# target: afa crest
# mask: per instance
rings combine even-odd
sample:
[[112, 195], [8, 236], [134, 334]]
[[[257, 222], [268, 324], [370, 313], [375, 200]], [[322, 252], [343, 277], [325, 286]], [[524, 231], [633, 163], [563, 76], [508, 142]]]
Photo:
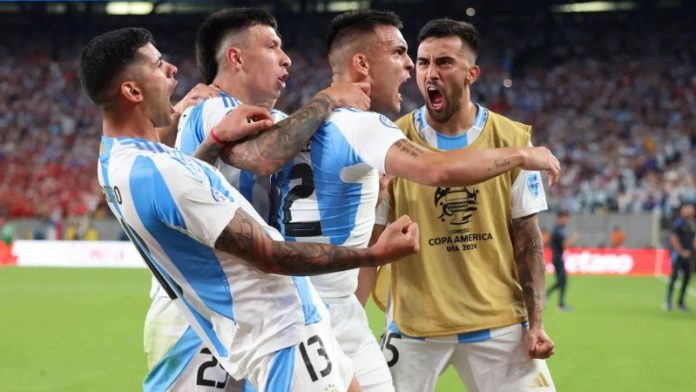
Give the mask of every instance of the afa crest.
[[528, 175], [527, 180], [527, 186], [530, 191], [535, 197], [539, 197], [541, 189], [540, 190], [541, 186], [539, 175], [540, 174], [534, 173]]
[[479, 203], [478, 199], [479, 189], [473, 188], [470, 190], [465, 187], [448, 188], [438, 187], [435, 192], [434, 199], [435, 206], [441, 209], [442, 212], [438, 218], [443, 222], [450, 217], [450, 223], [456, 225], [462, 225], [470, 222], [474, 213], [478, 208]]

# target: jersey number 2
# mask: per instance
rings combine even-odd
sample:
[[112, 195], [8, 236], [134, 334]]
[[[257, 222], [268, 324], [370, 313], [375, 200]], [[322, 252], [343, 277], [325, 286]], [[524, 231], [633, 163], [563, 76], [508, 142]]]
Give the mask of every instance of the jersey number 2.
[[[222, 381], [217, 381], [205, 378], [205, 374], [206, 370], [210, 368], [214, 368], [219, 366], [217, 359], [211, 355], [211, 360], [202, 363], [197, 372], [197, 385], [204, 386], [214, 387], [216, 389], [224, 389], [227, 383], [228, 379], [227, 373], [225, 371], [225, 379]], [[204, 348], [199, 352], [202, 354], [211, 354], [208, 348]], [[224, 370], [220, 365], [220, 369]]]
[[301, 179], [301, 183], [289, 190], [285, 199], [283, 208], [284, 214], [283, 222], [285, 229], [284, 235], [294, 237], [304, 237], [319, 236], [322, 234], [320, 221], [297, 222], [293, 222], [291, 209], [296, 200], [310, 197], [315, 190], [314, 181], [314, 175], [311, 166], [305, 163], [300, 163], [292, 167], [288, 175], [287, 181], [295, 179]]

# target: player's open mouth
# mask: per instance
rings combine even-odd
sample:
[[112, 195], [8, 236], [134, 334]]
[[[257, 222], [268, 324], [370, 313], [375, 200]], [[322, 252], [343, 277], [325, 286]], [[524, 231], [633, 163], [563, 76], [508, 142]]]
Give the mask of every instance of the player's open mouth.
[[284, 88], [286, 87], [286, 83], [289, 77], [289, 74], [286, 74], [282, 76], [278, 78], [278, 79], [280, 83], [282, 88]]
[[437, 87], [433, 86], [427, 86], [426, 89], [428, 97], [428, 100], [432, 109], [437, 110], [435, 111], [441, 110], [444, 106], [445, 102], [445, 98], [441, 91]]

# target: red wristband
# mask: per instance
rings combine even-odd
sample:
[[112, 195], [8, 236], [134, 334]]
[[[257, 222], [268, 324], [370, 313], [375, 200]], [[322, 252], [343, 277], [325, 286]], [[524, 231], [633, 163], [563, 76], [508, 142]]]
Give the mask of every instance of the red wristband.
[[223, 146], [227, 144], [227, 143], [218, 138], [215, 132], [214, 128], [212, 128], [210, 134], [211, 139], [217, 144]]

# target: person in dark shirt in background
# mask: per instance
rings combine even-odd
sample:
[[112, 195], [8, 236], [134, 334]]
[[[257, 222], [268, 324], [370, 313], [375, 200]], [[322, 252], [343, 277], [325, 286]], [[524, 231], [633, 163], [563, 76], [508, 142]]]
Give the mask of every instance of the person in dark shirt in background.
[[681, 270], [683, 278], [681, 290], [677, 303], [679, 310], [688, 311], [684, 301], [690, 278], [691, 272], [693, 268], [694, 258], [696, 226], [696, 221], [694, 220], [695, 210], [693, 205], [689, 203], [684, 203], [680, 209], [680, 217], [676, 219], [673, 225], [670, 241], [673, 251], [673, 256], [672, 271], [667, 290], [667, 296], [664, 308], [668, 311], [672, 309], [672, 295], [675, 283]]
[[570, 309], [565, 302], [565, 298], [567, 285], [567, 277], [564, 264], [564, 259], [563, 255], [566, 248], [572, 245], [575, 240], [575, 235], [568, 239], [567, 230], [567, 226], [570, 217], [569, 212], [565, 210], [560, 210], [557, 215], [556, 224], [551, 232], [549, 244], [552, 251], [552, 262], [554, 266], [556, 277], [556, 282], [547, 291], [547, 299], [557, 288], [559, 291], [559, 296], [558, 309], [562, 311], [568, 311]]

